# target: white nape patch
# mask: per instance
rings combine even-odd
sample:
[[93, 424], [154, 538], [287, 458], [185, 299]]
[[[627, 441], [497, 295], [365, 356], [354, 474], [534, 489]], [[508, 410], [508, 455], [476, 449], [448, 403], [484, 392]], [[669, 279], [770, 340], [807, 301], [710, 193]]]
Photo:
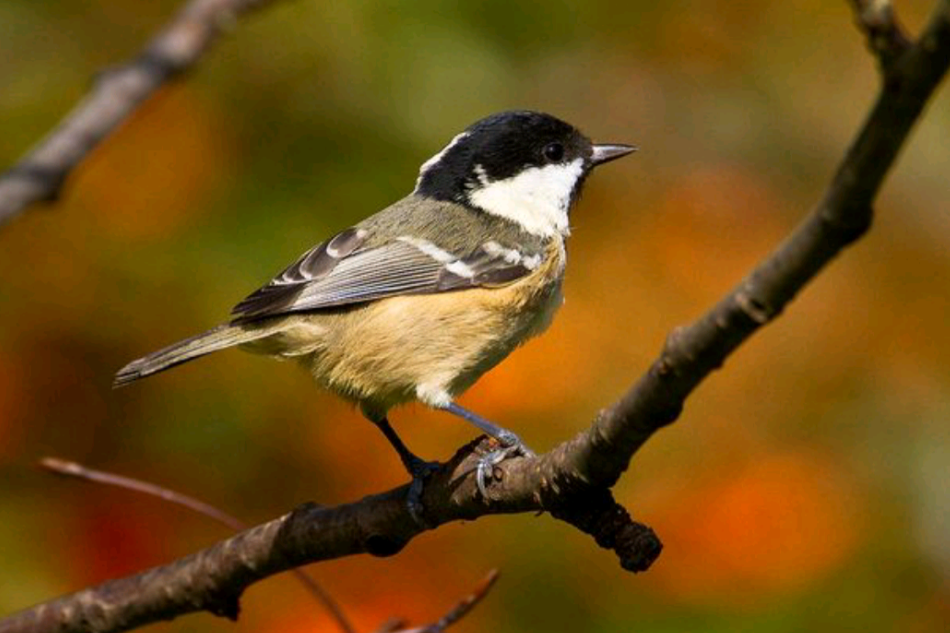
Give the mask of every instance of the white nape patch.
[[463, 132], [456, 135], [444, 148], [424, 162], [420, 167], [419, 174], [416, 181], [414, 193], [418, 192], [419, 187], [423, 178], [428, 171], [439, 162], [446, 153], [454, 146], [470, 134], [467, 132]]
[[516, 222], [526, 231], [540, 236], [569, 235], [568, 213], [573, 191], [583, 172], [583, 160], [579, 158], [569, 163], [529, 168], [512, 177], [490, 183], [472, 190], [468, 195], [471, 203], [487, 212]]

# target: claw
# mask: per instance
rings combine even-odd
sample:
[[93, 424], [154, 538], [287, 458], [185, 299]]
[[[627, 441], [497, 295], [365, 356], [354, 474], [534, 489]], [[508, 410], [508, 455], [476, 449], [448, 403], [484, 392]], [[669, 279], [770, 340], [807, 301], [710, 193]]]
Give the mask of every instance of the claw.
[[513, 433], [508, 432], [502, 441], [503, 447], [483, 455], [479, 460], [476, 467], [476, 482], [477, 488], [482, 497], [487, 499], [487, 487], [490, 479], [494, 472], [494, 467], [512, 456], [534, 457], [536, 454]]
[[526, 457], [532, 457], [536, 454], [524, 444], [518, 435], [487, 420], [451, 401], [436, 407], [460, 417], [472, 424], [499, 443], [500, 448], [485, 455], [480, 458], [475, 469], [477, 488], [482, 497], [487, 499], [487, 489], [489, 477], [493, 474], [494, 466], [511, 456], [519, 454]]
[[482, 498], [487, 498], [487, 489], [486, 480], [493, 470], [494, 464], [489, 465], [488, 460], [491, 455], [487, 455], [479, 459], [476, 469], [476, 482], [477, 488]]

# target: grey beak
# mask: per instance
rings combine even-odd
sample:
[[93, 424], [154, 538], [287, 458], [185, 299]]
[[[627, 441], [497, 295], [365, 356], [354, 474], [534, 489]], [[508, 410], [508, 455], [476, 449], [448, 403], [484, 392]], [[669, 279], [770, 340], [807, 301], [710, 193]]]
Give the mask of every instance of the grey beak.
[[595, 166], [617, 159], [638, 150], [638, 147], [634, 146], [619, 144], [598, 144], [593, 145], [591, 159], [592, 164]]

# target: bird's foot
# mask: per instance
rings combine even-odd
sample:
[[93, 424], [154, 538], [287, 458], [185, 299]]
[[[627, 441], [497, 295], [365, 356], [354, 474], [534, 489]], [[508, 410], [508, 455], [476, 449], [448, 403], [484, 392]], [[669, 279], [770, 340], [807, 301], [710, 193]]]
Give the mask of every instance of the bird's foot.
[[423, 515], [424, 508], [422, 502], [422, 495], [426, 480], [441, 468], [441, 463], [425, 461], [413, 455], [406, 463], [406, 467], [412, 478], [407, 496], [407, 508], [414, 521], [422, 527], [429, 527]]
[[502, 429], [500, 433], [494, 438], [502, 447], [492, 451], [482, 456], [479, 460], [476, 467], [476, 485], [483, 498], [487, 499], [487, 486], [494, 473], [494, 467], [508, 458], [517, 456], [532, 457], [536, 455], [515, 433]]

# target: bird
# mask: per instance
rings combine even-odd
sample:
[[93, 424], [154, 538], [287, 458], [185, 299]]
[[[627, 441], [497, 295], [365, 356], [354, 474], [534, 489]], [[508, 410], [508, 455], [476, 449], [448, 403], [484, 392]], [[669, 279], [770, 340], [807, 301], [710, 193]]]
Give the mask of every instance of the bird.
[[577, 128], [547, 113], [514, 109], [493, 114], [470, 125], [421, 166], [412, 193], [310, 249], [278, 275], [235, 305], [227, 322], [131, 362], [114, 375], [115, 388], [214, 352], [233, 347], [302, 364], [325, 389], [355, 404], [392, 445], [412, 479], [407, 501], [413, 517], [420, 517], [423, 482], [440, 466], [413, 454], [388, 422], [390, 409], [413, 400], [460, 417], [495, 439], [499, 448], [480, 458], [476, 486], [486, 496], [487, 474], [496, 463], [515, 455], [534, 455], [518, 435], [457, 404], [457, 397], [522, 343], [546, 330], [561, 303], [571, 212], [592, 169], [636, 151], [635, 145], [594, 143]]

